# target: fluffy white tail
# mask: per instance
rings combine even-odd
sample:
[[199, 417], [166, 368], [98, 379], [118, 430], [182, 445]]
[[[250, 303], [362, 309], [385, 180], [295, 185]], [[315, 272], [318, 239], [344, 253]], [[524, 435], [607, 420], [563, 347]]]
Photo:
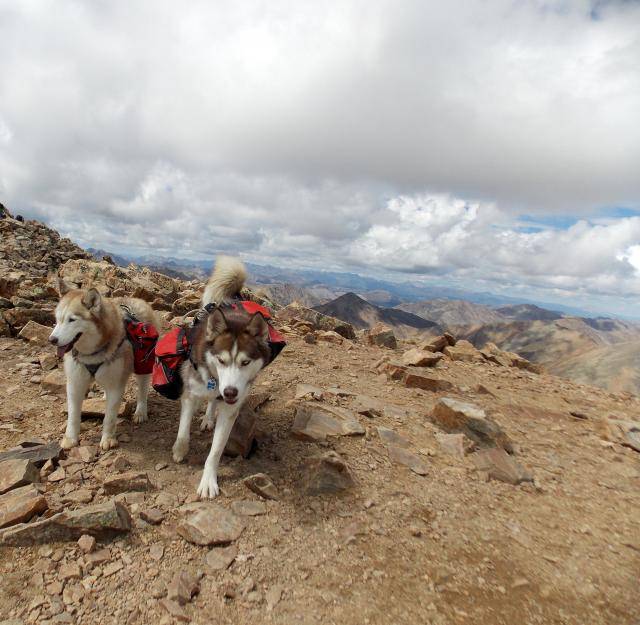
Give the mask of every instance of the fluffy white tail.
[[247, 273], [244, 264], [237, 258], [226, 256], [219, 256], [216, 260], [214, 269], [207, 283], [203, 296], [202, 302], [203, 306], [212, 303], [218, 304], [240, 292], [247, 278]]

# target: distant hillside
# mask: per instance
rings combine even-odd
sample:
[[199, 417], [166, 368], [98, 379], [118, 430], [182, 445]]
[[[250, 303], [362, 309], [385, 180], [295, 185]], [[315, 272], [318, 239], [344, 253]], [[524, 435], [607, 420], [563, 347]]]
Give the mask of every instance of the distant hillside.
[[479, 348], [492, 341], [502, 349], [515, 352], [530, 360], [544, 365], [549, 372], [583, 383], [595, 385], [614, 391], [627, 391], [640, 394], [640, 325], [613, 319], [568, 317], [554, 320], [522, 320], [470, 327], [465, 330], [458, 329], [458, 336], [469, 340]]
[[310, 288], [302, 287], [288, 283], [280, 284], [260, 284], [258, 288], [268, 292], [271, 300], [276, 302], [280, 305], [285, 306], [295, 301], [309, 308], [322, 304], [334, 298], [333, 295], [329, 292], [321, 288]]
[[503, 317], [514, 320], [555, 320], [564, 317], [563, 313], [557, 311], [545, 309], [533, 304], [518, 304], [500, 307], [496, 310]]
[[413, 303], [400, 304], [396, 308], [435, 322], [444, 327], [464, 326], [499, 322], [507, 320], [500, 313], [490, 307], [461, 300], [436, 299]]
[[419, 331], [429, 331], [438, 332], [442, 329], [435, 323], [413, 314], [398, 309], [378, 307], [368, 302], [354, 293], [347, 293], [326, 304], [314, 307], [317, 311], [351, 323], [354, 327], [362, 329], [371, 327], [377, 323], [383, 323], [393, 328], [399, 337], [407, 337]]

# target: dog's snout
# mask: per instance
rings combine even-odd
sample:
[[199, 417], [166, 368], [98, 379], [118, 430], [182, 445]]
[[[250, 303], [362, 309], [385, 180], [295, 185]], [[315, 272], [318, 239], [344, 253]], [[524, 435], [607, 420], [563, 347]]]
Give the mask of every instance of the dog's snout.
[[226, 387], [223, 392], [223, 395], [226, 400], [233, 400], [237, 398], [238, 394], [238, 389], [235, 387]]
[[49, 342], [53, 345], [57, 345], [59, 341], [58, 338], [52, 335], [49, 338]]

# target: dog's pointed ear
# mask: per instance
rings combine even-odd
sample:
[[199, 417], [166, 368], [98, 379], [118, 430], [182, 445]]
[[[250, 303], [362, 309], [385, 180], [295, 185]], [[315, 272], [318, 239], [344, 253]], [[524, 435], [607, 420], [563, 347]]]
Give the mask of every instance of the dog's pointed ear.
[[91, 311], [95, 311], [99, 309], [101, 304], [102, 299], [100, 294], [95, 288], [91, 288], [87, 291], [86, 291], [82, 298], [82, 303], [87, 309]]
[[64, 296], [68, 292], [72, 289], [62, 278], [58, 276], [55, 281], [54, 285], [60, 297]]
[[228, 327], [227, 319], [220, 308], [217, 308], [208, 316], [206, 336], [209, 341], [223, 333]]
[[255, 312], [247, 326], [247, 332], [257, 338], [267, 341], [269, 337], [269, 326], [263, 315], [259, 312]]

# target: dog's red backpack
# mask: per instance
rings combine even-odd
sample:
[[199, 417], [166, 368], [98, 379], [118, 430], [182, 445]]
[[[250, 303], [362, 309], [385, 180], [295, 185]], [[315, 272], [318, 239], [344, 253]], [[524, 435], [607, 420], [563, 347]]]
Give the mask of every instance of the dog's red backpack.
[[129, 309], [123, 306], [124, 311], [125, 331], [128, 339], [132, 346], [134, 359], [134, 372], [138, 375], [146, 375], [152, 373], [154, 365], [154, 352], [159, 336], [157, 329], [151, 323], [139, 321]]
[[176, 327], [163, 336], [157, 343], [155, 347], [155, 362], [152, 375], [152, 386], [158, 392], [169, 399], [176, 400], [181, 396], [183, 385], [180, 369], [183, 362], [189, 357], [191, 347], [188, 337], [188, 330], [183, 327]]

